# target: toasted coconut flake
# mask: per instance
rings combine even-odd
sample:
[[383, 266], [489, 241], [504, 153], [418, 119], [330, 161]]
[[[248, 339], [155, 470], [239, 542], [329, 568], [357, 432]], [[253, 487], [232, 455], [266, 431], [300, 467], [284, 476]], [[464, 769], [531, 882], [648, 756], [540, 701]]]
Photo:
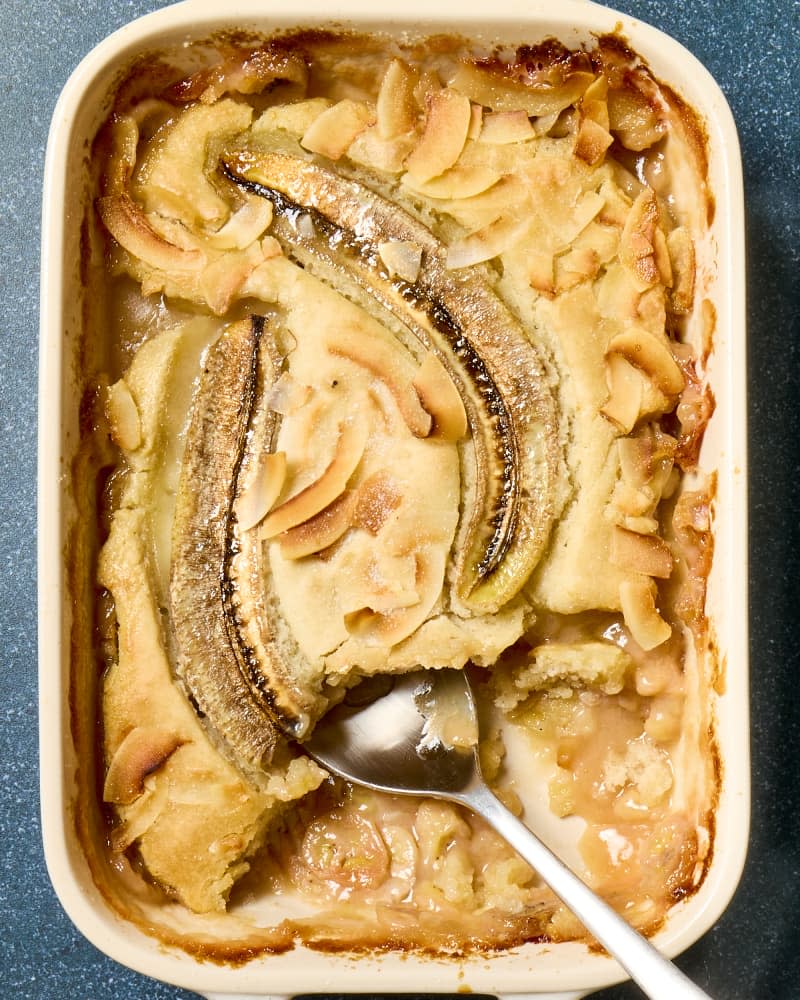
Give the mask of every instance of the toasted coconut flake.
[[478, 138], [480, 142], [490, 144], [508, 144], [526, 141], [535, 137], [535, 132], [528, 116], [524, 110], [485, 113], [483, 117], [483, 124]]
[[338, 541], [352, 525], [357, 499], [357, 492], [353, 490], [346, 490], [338, 498], [312, 518], [280, 534], [277, 539], [283, 558], [294, 560], [319, 552]]
[[609, 89], [609, 79], [604, 73], [600, 73], [585, 90], [583, 96], [581, 103], [582, 107], [593, 101], [607, 101]]
[[292, 223], [297, 233], [302, 237], [308, 239], [313, 239], [316, 235], [316, 229], [313, 218], [309, 213], [304, 212], [296, 214], [292, 219]]
[[432, 426], [432, 416], [423, 408], [407, 374], [406, 367], [400, 363], [399, 351], [388, 344], [376, 339], [351, 338], [343, 331], [336, 341], [328, 343], [327, 351], [335, 356], [347, 359], [375, 375], [388, 387], [408, 428], [414, 436], [424, 438], [430, 434]]
[[423, 183], [440, 175], [456, 163], [464, 147], [472, 116], [470, 100], [448, 88], [433, 94], [429, 99], [425, 126], [421, 139], [406, 161], [406, 169], [418, 183]]
[[628, 217], [632, 204], [631, 200], [619, 186], [610, 180], [605, 180], [601, 185], [598, 193], [604, 198], [604, 204], [599, 214], [599, 221], [607, 225], [611, 225], [623, 228]]
[[420, 594], [417, 586], [418, 564], [415, 550], [399, 555], [362, 549], [348, 568], [354, 587], [342, 604], [342, 611], [345, 622], [349, 622], [354, 635], [367, 635], [376, 617], [398, 609], [411, 608], [419, 602]]
[[369, 606], [346, 612], [343, 617], [346, 629], [350, 635], [367, 640], [374, 639], [379, 629], [383, 628], [388, 641], [379, 643], [385, 645], [393, 645], [385, 621], [390, 615], [399, 620], [399, 613], [419, 605], [420, 593], [414, 588], [403, 590], [397, 587], [392, 590], [374, 594]]
[[655, 257], [655, 233], [659, 219], [659, 210], [654, 192], [646, 187], [638, 195], [632, 205], [623, 229], [620, 248], [620, 261], [634, 273], [641, 284], [642, 291], [659, 281], [660, 277]]
[[117, 853], [122, 853], [149, 830], [161, 815], [169, 803], [169, 781], [158, 780], [158, 775], [152, 775], [144, 781], [144, 793], [126, 808], [126, 817], [123, 823], [111, 832], [111, 849]]
[[123, 378], [108, 387], [106, 401], [106, 416], [109, 422], [111, 437], [115, 444], [124, 450], [130, 452], [136, 450], [142, 442], [141, 420], [138, 408], [127, 383]]
[[275, 237], [267, 235], [260, 240], [259, 245], [262, 257], [262, 261], [267, 261], [274, 258], [283, 256], [283, 250], [281, 245]]
[[294, 413], [309, 401], [313, 391], [310, 386], [302, 384], [292, 377], [289, 372], [284, 371], [273, 385], [267, 397], [266, 404], [269, 409], [284, 416]]
[[471, 118], [467, 136], [468, 140], [476, 141], [480, 135], [483, 125], [484, 113], [484, 109], [480, 104], [472, 103], [471, 108]]
[[589, 278], [593, 277], [599, 270], [599, 263], [596, 251], [591, 246], [578, 246], [574, 245], [564, 254], [557, 255], [555, 259], [556, 289], [560, 292], [572, 287]]
[[417, 142], [416, 134], [411, 132], [385, 139], [381, 137], [375, 125], [371, 125], [363, 130], [354, 140], [346, 152], [351, 161], [389, 173], [401, 174], [405, 168], [405, 161]]
[[[633, 437], [622, 438], [618, 440], [617, 447], [621, 473], [625, 480], [635, 486], [641, 486], [654, 483], [658, 480], [659, 485], [665, 482], [671, 469], [677, 445], [676, 439], [662, 432], [657, 434], [642, 432]], [[667, 472], [662, 471], [666, 466]]]
[[696, 541], [696, 536], [702, 535], [711, 531], [712, 525], [711, 507], [708, 495], [702, 491], [691, 491], [681, 495], [677, 502], [673, 516], [673, 526], [677, 535], [686, 542]]
[[281, 452], [265, 453], [260, 458], [255, 475], [245, 491], [236, 499], [235, 510], [238, 526], [241, 531], [247, 531], [257, 526], [271, 510], [281, 493], [285, 484], [287, 469], [286, 453]]
[[496, 257], [519, 241], [528, 226], [528, 221], [517, 217], [502, 216], [490, 224], [456, 241], [447, 248], [446, 267], [451, 270], [470, 266]]
[[103, 800], [110, 803], [127, 805], [139, 798], [144, 793], [144, 781], [149, 775], [158, 770], [184, 741], [174, 733], [150, 726], [137, 726], [126, 735], [115, 752], [109, 764], [103, 788]]
[[615, 525], [612, 533], [610, 559], [613, 564], [625, 570], [663, 579], [669, 578], [673, 568], [673, 558], [668, 545], [659, 536], [646, 533], [639, 533]]
[[654, 257], [661, 281], [668, 288], [672, 286], [673, 282], [673, 275], [670, 257], [667, 244], [666, 236], [663, 230], [658, 225], [654, 231], [654, 239], [653, 243]]
[[568, 107], [559, 113], [554, 124], [548, 133], [551, 138], [567, 138], [575, 135], [578, 128], [580, 117], [577, 111], [574, 107]]
[[661, 339], [641, 327], [631, 327], [612, 338], [607, 347], [607, 357], [618, 353], [655, 383], [656, 388], [669, 397], [678, 395], [685, 387], [685, 378], [672, 353], [666, 338]]
[[540, 116], [558, 113], [576, 102], [595, 77], [591, 72], [576, 71], [570, 74], [562, 82], [536, 85], [519, 83], [475, 64], [464, 62], [459, 65], [450, 83], [451, 87], [478, 103], [497, 112], [522, 110], [529, 116]]
[[226, 255], [220, 255], [205, 267], [198, 283], [198, 290], [211, 311], [220, 316], [225, 314], [233, 301], [251, 274], [264, 260], [260, 244], [256, 241], [243, 251], [231, 251]]
[[318, 514], [342, 494], [361, 460], [367, 440], [367, 429], [364, 419], [357, 419], [343, 425], [338, 438], [333, 459], [318, 479], [285, 501], [267, 515], [261, 526], [261, 535], [265, 538], [272, 538], [308, 520]]
[[429, 106], [430, 98], [434, 95], [443, 90], [443, 84], [437, 72], [433, 70], [424, 70], [420, 75], [419, 79], [414, 89], [414, 98], [420, 111], [426, 111]]
[[643, 391], [640, 419], [660, 416], [670, 411], [674, 404], [674, 397], [666, 396], [649, 378], [643, 377], [642, 381]]
[[613, 142], [613, 137], [606, 129], [591, 118], [583, 117], [580, 123], [575, 141], [574, 156], [592, 166], [596, 165], [602, 161], [606, 151]]
[[587, 87], [580, 104], [580, 113], [582, 118], [593, 122], [601, 128], [604, 132], [608, 132], [611, 124], [608, 112], [608, 79], [604, 76], [598, 76], [596, 80]]
[[327, 97], [314, 97], [284, 105], [279, 105], [267, 108], [257, 117], [252, 126], [251, 133], [255, 138], [279, 131], [298, 139], [310, 128], [316, 118], [334, 103]]
[[605, 202], [602, 196], [596, 192], [586, 191], [578, 197], [568, 217], [570, 223], [565, 229], [564, 235], [570, 244], [574, 243], [586, 229], [596, 219], [603, 209]]
[[597, 218], [602, 211], [604, 203], [601, 198], [601, 204], [597, 214], [580, 233], [572, 245], [572, 250], [577, 253], [582, 253], [587, 250], [591, 252], [596, 268], [591, 274], [592, 278], [598, 275], [601, 268], [609, 264], [616, 256], [618, 251], [620, 234], [617, 227], [609, 226], [599, 222]]
[[403, 176], [402, 183], [412, 191], [437, 200], [469, 199], [483, 193], [493, 187], [501, 178], [501, 174], [489, 166], [458, 164], [445, 172], [440, 176], [420, 184], [409, 173]]
[[422, 249], [420, 245], [411, 241], [391, 241], [378, 244], [378, 252], [390, 275], [399, 277], [405, 281], [412, 283], [416, 281], [419, 275], [422, 258]]
[[677, 315], [685, 315], [691, 311], [694, 299], [695, 277], [696, 266], [694, 244], [686, 227], [678, 227], [669, 234], [666, 241], [670, 260], [673, 278], [670, 299], [670, 310]]
[[272, 203], [267, 199], [259, 197], [248, 197], [244, 204], [228, 220], [223, 226], [212, 235], [206, 237], [207, 242], [216, 250], [244, 249], [261, 237], [272, 221], [273, 214]]
[[408, 66], [403, 60], [396, 58], [391, 61], [382, 80], [377, 99], [376, 109], [377, 129], [381, 138], [390, 139], [411, 131], [415, 127], [418, 111], [414, 95], [414, 91], [419, 79], [418, 71]]
[[468, 431], [468, 419], [461, 395], [451, 377], [438, 357], [432, 352], [428, 352], [415, 376], [413, 383], [423, 406], [433, 417], [433, 426], [432, 437], [454, 442], [458, 441], [465, 437]]
[[[643, 516], [627, 516], [623, 518], [622, 527], [636, 534], [640, 535], [655, 536], [660, 528], [658, 522], [654, 517]], [[651, 574], [656, 576], [657, 574]]]
[[642, 374], [622, 356], [618, 354], [612, 354], [606, 357], [606, 377], [609, 390], [609, 397], [600, 410], [601, 414], [613, 423], [622, 434], [629, 434], [639, 418], [642, 404]]
[[301, 144], [305, 149], [325, 156], [333, 160], [338, 160], [345, 154], [356, 137], [375, 120], [373, 111], [365, 102], [343, 99], [321, 113], [306, 130], [301, 139]]
[[631, 579], [622, 581], [620, 585], [620, 601], [625, 623], [638, 645], [645, 651], [651, 650], [667, 640], [672, 633], [671, 627], [661, 616], [656, 607], [657, 588], [651, 577], [643, 575], [637, 575]]
[[[649, 484], [658, 497], [667, 497], [668, 491], [674, 469], [674, 452], [668, 454], [658, 453], [658, 457], [655, 461], [655, 467]], [[671, 437], [669, 440], [677, 444]]]
[[152, 227], [139, 206], [126, 193], [99, 198], [98, 209], [105, 226], [117, 242], [132, 255], [155, 269], [168, 272], [177, 271], [182, 273], [201, 270], [205, 261], [204, 255], [198, 250], [184, 250], [162, 238]]
[[635, 486], [623, 477], [616, 483], [611, 499], [611, 503], [615, 511], [619, 513], [624, 518], [639, 518], [649, 514], [653, 510], [655, 503], [654, 491], [645, 485]]
[[426, 548], [415, 553], [415, 588], [384, 595], [376, 594], [373, 602], [381, 608], [366, 607], [354, 610], [344, 615], [345, 626], [350, 634], [371, 645], [393, 646], [409, 636], [426, 620], [439, 597], [443, 585], [446, 554], [437, 548]]
[[156, 234], [167, 242], [185, 251], [197, 250], [202, 252], [204, 240], [208, 246], [207, 238], [189, 228], [186, 224], [177, 219], [151, 212], [144, 217]]
[[608, 132], [610, 123], [607, 100], [608, 92], [608, 79], [602, 75], [595, 79], [585, 91], [580, 103], [580, 111], [582, 116], [594, 122]]
[[549, 134], [558, 121], [561, 113], [557, 111], [549, 114], [544, 114], [534, 118], [532, 122], [532, 126], [537, 137], [541, 137]]

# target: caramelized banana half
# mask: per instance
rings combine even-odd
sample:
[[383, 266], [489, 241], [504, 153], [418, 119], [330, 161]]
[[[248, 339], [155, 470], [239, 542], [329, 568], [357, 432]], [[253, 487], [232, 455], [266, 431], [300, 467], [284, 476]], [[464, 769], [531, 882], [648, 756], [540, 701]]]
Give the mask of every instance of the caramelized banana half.
[[[472, 496], [465, 500], [464, 522], [455, 561], [454, 599], [470, 612], [495, 612], [519, 592], [545, 551], [555, 517], [561, 461], [556, 409], [546, 364], [535, 343], [481, 275], [473, 269], [447, 270], [447, 249], [426, 226], [405, 210], [368, 188], [301, 157], [257, 149], [237, 149], [222, 154], [221, 171], [239, 187], [269, 199], [275, 208], [272, 232], [297, 261], [342, 291], [356, 289], [361, 300], [390, 315], [443, 363], [462, 396], [468, 419], [476, 473]], [[395, 242], [420, 248], [419, 268], [405, 278], [385, 266], [386, 245]]]
[[264, 584], [263, 549], [258, 531], [241, 530], [236, 513], [240, 498], [257, 473], [257, 464], [274, 431], [275, 415], [262, 401], [279, 373], [279, 361], [259, 316], [230, 325], [210, 350], [195, 398], [185, 448], [174, 521], [170, 589], [171, 612], [178, 648], [177, 669], [196, 704], [217, 731], [223, 734], [237, 757], [255, 770], [270, 762], [280, 732], [302, 737], [313, 715], [321, 714], [325, 701], [288, 666], [302, 661], [301, 654], [292, 648], [292, 636], [280, 633], [279, 618], [270, 607], [270, 595]]

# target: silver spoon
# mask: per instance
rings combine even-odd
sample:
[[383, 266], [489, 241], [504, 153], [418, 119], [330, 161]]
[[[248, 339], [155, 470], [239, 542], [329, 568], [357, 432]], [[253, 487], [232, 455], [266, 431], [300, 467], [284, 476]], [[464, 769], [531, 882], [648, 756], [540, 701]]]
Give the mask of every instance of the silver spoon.
[[475, 811], [491, 824], [539, 875], [652, 1000], [673, 1000], [710, 998], [587, 886], [496, 798], [481, 775], [477, 751], [477, 714], [466, 674], [453, 670], [422, 670], [395, 678], [372, 678], [351, 689], [345, 702], [326, 714], [302, 748], [330, 771], [354, 783], [390, 793], [431, 796], [456, 802]]

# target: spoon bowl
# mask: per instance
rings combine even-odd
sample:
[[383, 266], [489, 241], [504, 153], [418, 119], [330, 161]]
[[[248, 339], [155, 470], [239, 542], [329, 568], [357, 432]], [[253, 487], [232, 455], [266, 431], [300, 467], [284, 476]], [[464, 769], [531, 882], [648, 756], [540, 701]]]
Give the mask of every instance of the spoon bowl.
[[344, 701], [325, 716], [303, 744], [303, 750], [331, 772], [357, 784], [389, 793], [435, 797], [455, 802], [482, 816], [526, 861], [652, 1000], [708, 1000], [708, 995], [701, 990], [566, 866], [541, 840], [498, 800], [482, 777], [478, 755], [478, 727], [476, 706], [464, 671], [423, 669], [406, 675], [369, 678], [349, 691]]
[[302, 748], [328, 769], [355, 783], [390, 793], [447, 797], [466, 792], [476, 777], [477, 718], [474, 700], [465, 675], [459, 671], [422, 670], [395, 677], [383, 675], [368, 679], [349, 691], [345, 701], [326, 714]]

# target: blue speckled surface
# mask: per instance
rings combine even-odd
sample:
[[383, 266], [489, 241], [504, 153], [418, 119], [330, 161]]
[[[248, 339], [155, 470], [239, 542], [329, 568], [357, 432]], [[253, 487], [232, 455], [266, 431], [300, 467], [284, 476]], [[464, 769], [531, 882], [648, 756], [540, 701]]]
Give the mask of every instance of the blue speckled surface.
[[[797, 355], [800, 333], [797, 271], [800, 263], [800, 116], [797, 109], [800, 23], [799, 0], [756, 0], [748, 5], [717, 0], [696, 4], [661, 0], [621, 0], [616, 6], [671, 33], [706, 64], [727, 95], [740, 131], [747, 197], [749, 354], [750, 360], [752, 725], [754, 802], [750, 856], [740, 888], [720, 923], [678, 961], [717, 1000], [789, 1000], [800, 996], [800, 835], [798, 831], [800, 719], [797, 694], [800, 560], [798, 556], [800, 433]], [[0, 157], [0, 278], [4, 315], [0, 344], [0, 490], [3, 514], [0, 526], [0, 607], [0, 749], [3, 764], [0, 785], [0, 990], [19, 1000], [177, 1000], [191, 995], [135, 975], [102, 956], [75, 931], [58, 904], [46, 875], [41, 849], [38, 798], [35, 576], [35, 471], [38, 249], [41, 178], [47, 129], [57, 95], [78, 60], [110, 31], [137, 16], [164, 5], [151, 0], [1, 0], [0, 26], [4, 55], [0, 89], [0, 119], [5, 149]], [[597, 995], [608, 1000], [624, 1000], [640, 993], [624, 985]]]

